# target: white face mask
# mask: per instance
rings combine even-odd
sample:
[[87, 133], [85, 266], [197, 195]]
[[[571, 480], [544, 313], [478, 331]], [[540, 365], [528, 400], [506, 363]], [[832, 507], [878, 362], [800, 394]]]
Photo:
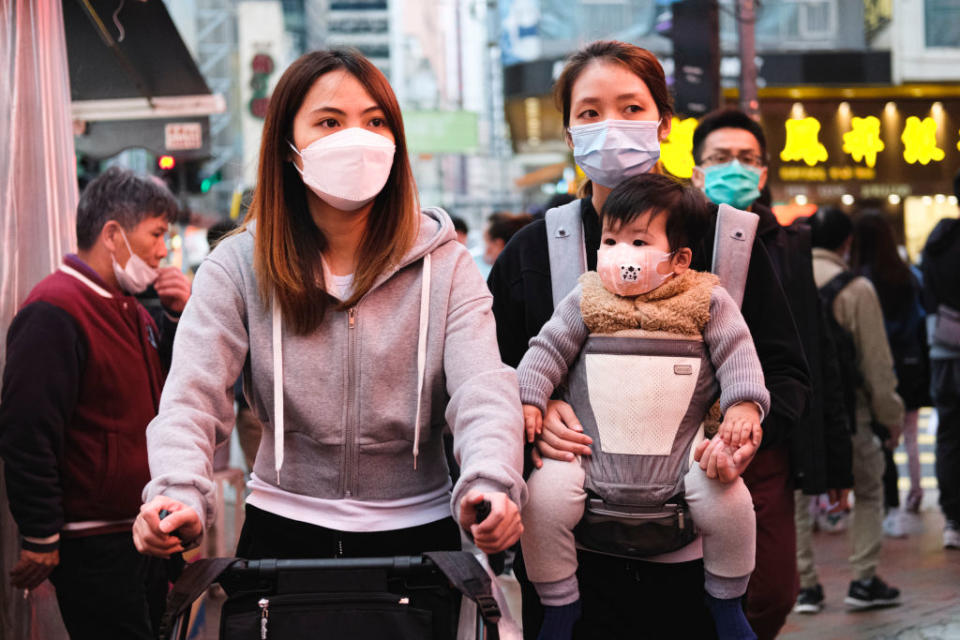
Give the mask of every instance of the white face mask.
[[121, 233], [130, 255], [125, 267], [121, 268], [116, 260], [115, 254], [111, 253], [112, 267], [120, 288], [129, 294], [139, 294], [146, 290], [151, 284], [157, 280], [159, 274], [157, 270], [151, 267], [141, 258], [133, 252], [125, 234], [121, 228]]
[[648, 172], [660, 158], [659, 121], [606, 120], [605, 121], [569, 127], [569, 131], [574, 147], [574, 157], [576, 162], [591, 180], [605, 187], [612, 188], [627, 178]]
[[302, 159], [303, 169], [297, 168], [305, 184], [319, 197], [333, 207], [342, 211], [354, 211], [371, 202], [381, 191], [389, 178], [395, 152], [395, 144], [385, 137], [365, 129], [352, 127], [318, 139], [300, 152], [291, 142], [290, 146]]

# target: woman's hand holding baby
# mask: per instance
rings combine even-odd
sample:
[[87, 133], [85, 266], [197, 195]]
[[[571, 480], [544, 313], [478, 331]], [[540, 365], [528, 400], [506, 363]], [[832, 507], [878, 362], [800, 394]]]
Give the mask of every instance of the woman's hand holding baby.
[[710, 440], [705, 440], [698, 444], [694, 452], [694, 457], [709, 478], [717, 478], [726, 483], [735, 481], [743, 472], [752, 460], [762, 439], [762, 430], [760, 426], [760, 410], [754, 403], [744, 401], [727, 409], [718, 434]]
[[547, 409], [542, 421], [541, 433], [535, 441], [536, 445], [531, 452], [531, 457], [536, 468], [540, 468], [542, 464], [541, 456], [562, 461], [573, 461], [576, 455], [591, 455], [590, 446], [593, 442], [591, 438], [585, 434], [579, 422], [570, 405], [561, 400], [548, 400]]

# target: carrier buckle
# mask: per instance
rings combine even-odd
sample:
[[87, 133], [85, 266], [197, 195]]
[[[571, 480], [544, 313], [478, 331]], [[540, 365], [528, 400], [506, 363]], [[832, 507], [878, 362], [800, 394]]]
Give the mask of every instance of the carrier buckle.
[[476, 599], [477, 605], [484, 620], [494, 623], [498, 622], [501, 617], [501, 611], [498, 604], [492, 595], [479, 595]]

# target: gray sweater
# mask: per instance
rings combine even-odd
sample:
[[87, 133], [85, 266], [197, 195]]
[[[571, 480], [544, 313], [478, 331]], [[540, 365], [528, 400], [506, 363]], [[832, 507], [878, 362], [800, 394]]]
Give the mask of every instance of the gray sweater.
[[[721, 286], [713, 286], [709, 301], [709, 317], [702, 334], [721, 389], [720, 406], [722, 411], [739, 402], [749, 401], [756, 402], [765, 416], [769, 411], [770, 397], [765, 385], [761, 366], [748, 328], [735, 302]], [[530, 342], [530, 347], [518, 367], [521, 401], [538, 407], [543, 411], [553, 391], [564, 379], [570, 366], [579, 355], [589, 333], [581, 313], [581, 298], [584, 284], [579, 285], [561, 301], [550, 320]]]
[[[399, 266], [388, 271], [349, 313], [329, 308], [320, 327], [309, 335], [295, 335], [283, 325], [284, 461], [278, 477], [274, 462], [272, 307], [261, 300], [253, 267], [254, 228], [223, 241], [201, 266], [194, 282], [192, 295], [180, 321], [171, 370], [161, 397], [159, 412], [146, 431], [152, 480], [143, 488], [144, 501], [163, 494], [194, 508], [208, 526], [213, 521], [214, 495], [212, 456], [215, 446], [228, 439], [234, 423], [231, 387], [242, 371], [248, 403], [265, 426], [254, 468], [258, 478], [289, 492], [322, 499], [393, 500], [435, 492], [449, 481], [440, 434], [448, 423], [454, 433], [454, 453], [461, 466], [461, 477], [453, 489], [452, 508], [469, 489], [506, 492], [521, 507], [527, 490], [522, 479], [522, 422], [515, 371], [500, 362], [489, 292], [468, 251], [457, 242], [452, 224], [445, 212], [435, 209], [422, 212], [418, 238]], [[419, 451], [415, 469], [412, 452], [415, 430], [423, 257], [429, 252], [432, 261]]]

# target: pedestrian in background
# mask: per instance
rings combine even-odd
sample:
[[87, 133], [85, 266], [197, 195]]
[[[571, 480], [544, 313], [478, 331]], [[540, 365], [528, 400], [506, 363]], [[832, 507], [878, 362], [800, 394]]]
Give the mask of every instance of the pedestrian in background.
[[[893, 227], [880, 211], [862, 211], [855, 224], [851, 253], [851, 268], [853, 272], [870, 280], [876, 290], [883, 312], [884, 324], [897, 378], [897, 393], [904, 401], [905, 411], [902, 432], [908, 459], [908, 467], [911, 487], [906, 497], [906, 510], [911, 513], [918, 513], [923, 495], [918, 445], [919, 408], [930, 405], [929, 386], [929, 360], [920, 280], [900, 256]], [[897, 468], [891, 447], [885, 447], [886, 469], [884, 480], [886, 505], [889, 511], [883, 525], [887, 534], [897, 538], [906, 535], [898, 510], [900, 505]]]
[[[858, 609], [899, 603], [900, 591], [886, 584], [876, 573], [883, 540], [883, 502], [884, 446], [896, 446], [903, 421], [903, 402], [896, 392], [897, 383], [885, 330], [883, 312], [875, 289], [867, 278], [850, 274], [844, 256], [848, 255], [853, 238], [853, 226], [848, 216], [838, 209], [826, 207], [810, 218], [812, 232], [814, 277], [819, 288], [824, 289], [846, 281], [835, 296], [830, 312], [851, 341], [858, 377], [853, 386], [854, 396], [853, 469], [855, 498], [850, 529], [853, 549], [850, 562], [854, 574], [845, 601], [848, 606]], [[875, 423], [887, 429], [891, 436], [883, 443], [874, 431]]]
[[[950, 549], [960, 549], [960, 219], [945, 219], [940, 221], [931, 233], [924, 248], [922, 263], [925, 307], [928, 313], [927, 327], [930, 338], [931, 393], [938, 416], [938, 425], [936, 445], [936, 468], [941, 508], [946, 521], [943, 536], [943, 547]], [[960, 199], [960, 171], [954, 177], [954, 192]]]
[[[33, 288], [14, 320], [7, 335], [7, 359], [0, 402], [0, 443], [11, 510], [23, 537], [20, 559], [11, 574], [13, 586], [31, 590], [49, 576], [55, 588], [64, 624], [72, 638], [155, 638], [168, 586], [168, 567], [158, 559], [141, 556], [134, 547], [130, 529], [139, 510], [141, 488], [149, 479], [145, 428], [157, 412], [166, 368], [163, 353], [169, 354], [179, 318], [190, 295], [190, 282], [176, 267], [158, 267], [166, 254], [165, 235], [179, 208], [166, 186], [115, 166], [89, 183], [79, 199], [76, 222], [78, 254], [66, 256], [60, 268]], [[134, 296], [153, 284], [164, 309], [159, 327]]]
[[[164, 556], [196, 541], [214, 519], [215, 489], [210, 471], [214, 447], [231, 436], [234, 403], [225, 392], [243, 371], [248, 399], [265, 426], [251, 479], [237, 555], [249, 559], [390, 556], [459, 549], [462, 529], [487, 553], [500, 552], [520, 538], [519, 508], [527, 490], [521, 478], [522, 422], [515, 372], [499, 362], [490, 296], [466, 248], [457, 242], [450, 218], [441, 210], [420, 210], [409, 160], [400, 108], [385, 76], [353, 49], [306, 53], [287, 69], [274, 89], [265, 121], [257, 187], [243, 228], [220, 243], [196, 273], [194, 298], [185, 311], [159, 413], [148, 429], [151, 475], [133, 537], [142, 552]], [[451, 489], [441, 436], [444, 423], [451, 425], [461, 477]], [[484, 499], [491, 503], [490, 515], [478, 525], [475, 508]], [[161, 522], [160, 510], [172, 512]]]
[[492, 214], [488, 217], [487, 225], [484, 231], [484, 237], [485, 249], [483, 259], [489, 265], [493, 265], [506, 245], [516, 232], [532, 222], [533, 218], [530, 214], [516, 214], [500, 211]]

